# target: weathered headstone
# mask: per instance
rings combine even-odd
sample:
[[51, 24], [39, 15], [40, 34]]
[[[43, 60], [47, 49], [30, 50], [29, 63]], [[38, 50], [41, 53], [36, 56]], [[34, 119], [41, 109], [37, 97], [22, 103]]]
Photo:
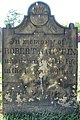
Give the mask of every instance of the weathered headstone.
[[72, 24], [69, 25], [69, 28], [61, 26], [61, 25], [57, 23], [54, 17], [55, 16], [51, 16], [50, 9], [47, 4], [46, 4], [42, 2], [38, 2], [31, 5], [28, 11], [28, 16], [25, 16], [23, 22], [18, 26], [12, 29], [9, 25], [5, 28], [3, 28], [3, 112], [5, 113], [18, 111], [19, 112], [33, 112], [31, 111], [38, 112], [43, 111], [45, 110], [57, 112], [71, 112], [76, 110], [76, 103], [77, 75], [77, 28]]

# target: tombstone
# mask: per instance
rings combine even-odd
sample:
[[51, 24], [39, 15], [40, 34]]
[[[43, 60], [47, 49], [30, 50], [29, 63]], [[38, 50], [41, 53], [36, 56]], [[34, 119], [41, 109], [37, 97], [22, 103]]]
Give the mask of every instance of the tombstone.
[[77, 41], [77, 33], [78, 35], [77, 27], [74, 27], [74, 24], [69, 24], [69, 27], [64, 27], [59, 24], [51, 14], [50, 9], [48, 5], [42, 2], [36, 2], [29, 7], [28, 12], [28, 16], [25, 16], [22, 22], [19, 26], [13, 28], [9, 25], [8, 24], [6, 28], [3, 28], [3, 65], [2, 63], [3, 69], [3, 74], [2, 72], [3, 80], [3, 112], [5, 113], [16, 112], [39, 112], [47, 110], [49, 111], [66, 113], [75, 112], [77, 107], [76, 102], [77, 94], [76, 96], [77, 82], [77, 46], [78, 42]]

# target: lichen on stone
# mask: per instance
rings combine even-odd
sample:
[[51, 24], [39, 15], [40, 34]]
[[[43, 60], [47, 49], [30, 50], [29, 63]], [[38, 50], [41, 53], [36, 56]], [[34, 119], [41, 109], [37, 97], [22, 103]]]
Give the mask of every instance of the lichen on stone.
[[10, 93], [6, 93], [5, 98], [7, 101], [12, 102], [12, 98], [10, 97]]
[[18, 104], [22, 103], [22, 100], [20, 94], [17, 93], [16, 100], [15, 100]]

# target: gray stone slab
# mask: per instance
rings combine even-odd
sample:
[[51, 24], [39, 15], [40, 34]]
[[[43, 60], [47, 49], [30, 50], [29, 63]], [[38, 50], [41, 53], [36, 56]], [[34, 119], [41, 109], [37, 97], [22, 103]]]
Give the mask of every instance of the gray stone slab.
[[42, 2], [38, 2], [31, 5], [28, 11], [28, 16], [25, 16], [23, 21], [19, 26], [12, 28], [9, 25], [5, 28], [3, 28], [3, 61], [2, 65], [3, 69], [2, 76], [3, 74], [3, 112], [6, 113], [18, 111], [19, 112], [30, 112], [35, 111], [33, 112], [38, 112], [46, 110], [50, 111], [59, 112], [59, 111], [64, 113], [69, 112], [75, 112], [77, 106], [76, 103], [77, 97], [76, 93], [77, 85], [77, 70], [78, 58], [77, 51], [78, 53], [77, 46], [77, 36], [78, 32], [77, 27], [74, 27], [74, 24], [70, 23], [68, 27], [64, 27], [59, 24], [51, 14], [50, 9], [48, 5]]

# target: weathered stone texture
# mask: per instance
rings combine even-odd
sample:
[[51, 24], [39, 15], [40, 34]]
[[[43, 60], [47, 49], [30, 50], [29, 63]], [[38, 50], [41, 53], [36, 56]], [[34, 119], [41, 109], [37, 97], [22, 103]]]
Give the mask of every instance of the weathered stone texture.
[[28, 16], [25, 16], [23, 22], [18, 27], [12, 28], [3, 28], [3, 112], [13, 112], [18, 111], [23, 112], [28, 111], [32, 112], [33, 111], [38, 112], [44, 110], [52, 111], [57, 112], [61, 111], [64, 112], [71, 112], [76, 110], [76, 97], [77, 75], [77, 29], [72, 22], [69, 26], [69, 28], [61, 26], [60, 24], [56, 22], [54, 16], [51, 16], [50, 9], [47, 4], [40, 2], [31, 5], [28, 11]]

